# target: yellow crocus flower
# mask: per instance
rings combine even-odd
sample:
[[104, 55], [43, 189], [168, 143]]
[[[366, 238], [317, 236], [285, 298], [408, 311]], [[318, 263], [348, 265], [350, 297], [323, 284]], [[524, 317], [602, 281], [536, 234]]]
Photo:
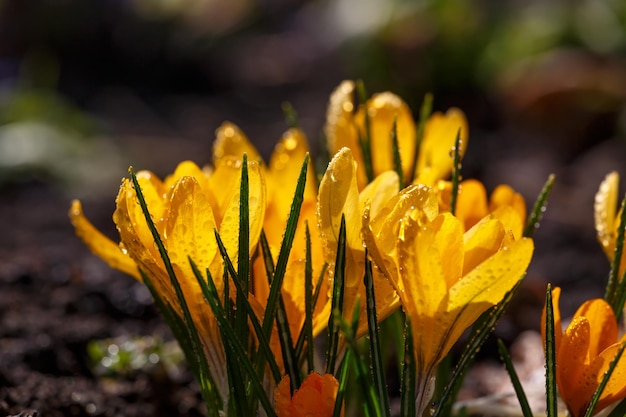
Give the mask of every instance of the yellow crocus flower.
[[[267, 206], [263, 226], [274, 260], [276, 262], [302, 164], [309, 149], [305, 134], [299, 128], [290, 128], [283, 136], [276, 146], [270, 158], [269, 166], [262, 165], [267, 187]], [[305, 316], [305, 260], [306, 256], [305, 223], [308, 222], [311, 236], [311, 251], [314, 286], [320, 273], [323, 261], [322, 244], [316, 229], [317, 189], [317, 182], [311, 161], [308, 168], [303, 202], [282, 288], [282, 295], [292, 336], [295, 342], [303, 327]], [[213, 151], [214, 163], [218, 163], [224, 158], [240, 158], [244, 152], [255, 157], [262, 163], [260, 155], [244, 133], [234, 123], [226, 122], [217, 129]], [[330, 308], [327, 295], [328, 289], [328, 280], [322, 280], [321, 293], [313, 312], [313, 335], [319, 334], [327, 325]], [[269, 287], [263, 259], [259, 256], [255, 263], [252, 284], [253, 290], [257, 298], [265, 302], [269, 294]], [[275, 352], [281, 352], [275, 336], [271, 342]]]
[[[610, 172], [602, 182], [595, 196], [594, 209], [594, 217], [597, 237], [609, 261], [614, 261], [616, 242], [620, 225], [621, 210], [618, 211], [619, 201], [619, 174], [616, 172]], [[621, 278], [626, 270], [626, 250], [624, 250], [620, 261], [619, 276]]]
[[[343, 312], [347, 317], [352, 313], [357, 297], [365, 301], [365, 288], [363, 282], [365, 263], [365, 250], [361, 233], [363, 211], [368, 200], [372, 216], [376, 216], [386, 202], [397, 195], [399, 181], [395, 172], [388, 171], [380, 175], [359, 193], [357, 185], [357, 166], [350, 148], [343, 148], [332, 159], [320, 183], [318, 201], [318, 222], [324, 246], [325, 261], [331, 265], [329, 269], [333, 269], [336, 257], [341, 218], [344, 214], [346, 226], [346, 256]], [[377, 311], [380, 321], [398, 307], [399, 301], [394, 289], [379, 271], [374, 270], [374, 287]], [[367, 329], [366, 310], [361, 308], [357, 334], [363, 334]]]
[[[560, 288], [556, 287], [552, 291], [552, 298], [555, 327], [556, 375], [557, 385], [561, 396], [567, 407], [571, 417], [579, 417], [584, 416], [594, 394], [620, 349], [626, 342], [626, 335], [618, 340], [618, 324], [612, 309], [604, 299], [594, 299], [584, 302], [577, 310], [564, 332], [561, 326], [561, 316], [559, 306]], [[626, 398], [626, 355], [622, 355], [601, 395], [593, 413], [596, 414], [603, 409], [620, 400]], [[545, 342], [545, 316], [546, 312], [544, 307], [541, 324], [542, 334]]]
[[533, 241], [527, 238], [517, 239], [496, 216], [486, 216], [465, 233], [462, 221], [448, 213], [438, 214], [436, 194], [431, 188], [423, 185], [412, 185], [401, 193], [403, 197], [411, 198], [412, 203], [400, 206], [393, 200], [381, 212], [387, 214], [384, 220], [375, 218], [366, 209], [363, 227], [364, 239], [373, 260], [396, 290], [404, 310], [411, 321], [418, 379], [418, 396], [417, 401], [419, 416], [430, 399], [435, 369], [461, 335], [488, 308], [499, 303], [521, 278], [529, 264], [533, 251]]
[[[516, 239], [521, 238], [526, 218], [526, 205], [524, 197], [507, 184], [499, 184], [488, 198], [484, 184], [476, 179], [463, 180], [459, 185], [455, 211], [455, 216], [461, 220], [464, 226], [464, 230], [468, 230], [486, 216], [491, 213], [507, 224], [507, 229], [512, 231]], [[439, 181], [436, 188], [439, 196], [439, 208], [441, 212], [450, 211], [452, 184], [448, 181]], [[509, 219], [503, 218], [506, 213], [514, 215]], [[513, 211], [500, 209], [507, 206], [513, 208]]]
[[[210, 307], [206, 302], [188, 261], [188, 256], [192, 258], [202, 272], [208, 268], [212, 274], [218, 291], [223, 291], [223, 265], [214, 234], [215, 228], [219, 231], [231, 259], [237, 259], [238, 254], [240, 162], [232, 159], [224, 159], [212, 171], [202, 171], [194, 162], [187, 161], [180, 163], [173, 174], [163, 181], [148, 171], [137, 172], [137, 178], [158, 232], [166, 249], [204, 347], [213, 379], [225, 403], [229, 393], [224, 354], [219, 331]], [[73, 201], [69, 214], [77, 234], [93, 252], [107, 262], [110, 266], [141, 280], [140, 269], [148, 276], [162, 299], [183, 316], [176, 295], [142, 211], [134, 187], [129, 179], [124, 179], [118, 194], [113, 218], [120, 235], [120, 243], [116, 244], [92, 226], [84, 215], [79, 201]], [[266, 206], [265, 180], [258, 163], [252, 161], [248, 163], [250, 223], [250, 249], [255, 250], [260, 234]]]
[[379, 93], [374, 95], [357, 109], [354, 99], [356, 85], [353, 81], [345, 80], [331, 94], [327, 111], [325, 131], [329, 153], [333, 155], [344, 147], [350, 148], [357, 163], [357, 182], [359, 189], [363, 189], [367, 183], [362, 153], [359, 143], [359, 135], [364, 138], [366, 134], [365, 114], [369, 116], [370, 124], [371, 156], [374, 176], [394, 169], [391, 134], [394, 120], [397, 124], [397, 138], [405, 183], [417, 182], [434, 185], [437, 180], [447, 178], [452, 170], [451, 150], [454, 146], [458, 131], [461, 130], [461, 155], [463, 155], [467, 146], [468, 131], [467, 122], [463, 113], [459, 109], [453, 108], [444, 113], [434, 112], [426, 123], [415, 172], [411, 172], [416, 150], [416, 125], [408, 105], [398, 96], [390, 92]]

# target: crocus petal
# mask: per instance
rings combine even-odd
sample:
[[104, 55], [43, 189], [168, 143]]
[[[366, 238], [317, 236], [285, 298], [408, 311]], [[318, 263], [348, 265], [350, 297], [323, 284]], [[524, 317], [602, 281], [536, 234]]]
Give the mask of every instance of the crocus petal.
[[426, 124], [423, 140], [419, 151], [414, 183], [420, 183], [430, 185], [435, 185], [438, 180], [444, 179], [451, 174], [453, 167], [453, 160], [451, 156], [451, 151], [454, 147], [457, 135], [460, 129], [461, 141], [461, 157], [465, 154], [469, 134], [467, 121], [462, 111], [455, 108], [451, 108], [444, 114], [437, 112], [433, 113]]
[[345, 215], [347, 247], [355, 249], [362, 248], [360, 237], [361, 221], [361, 210], [359, 204], [359, 195], [356, 180], [356, 166], [350, 149], [342, 148], [332, 159], [320, 183], [318, 201], [318, 211], [320, 231], [326, 242], [326, 248], [332, 262], [336, 250], [342, 215]]
[[490, 307], [500, 302], [504, 297], [522, 278], [531, 260], [534, 247], [533, 240], [524, 238], [518, 241], [512, 242], [508, 247], [498, 251], [475, 268], [470, 271], [453, 286], [449, 289], [449, 298], [445, 316], [439, 324], [443, 327], [451, 329], [447, 337], [447, 341], [441, 353], [445, 355], [466, 329], [485, 311]]
[[358, 183], [363, 185], [367, 182], [365, 172], [363, 168], [363, 160], [359, 145], [357, 132], [354, 117], [355, 105], [354, 101], [355, 87], [355, 83], [350, 80], [344, 80], [331, 94], [327, 110], [324, 132], [326, 137], [327, 149], [332, 157], [344, 147], [354, 150], [353, 158], [361, 168], [358, 173]]
[[487, 193], [483, 184], [479, 181], [471, 179], [463, 181], [460, 185], [455, 210], [455, 216], [463, 222], [464, 226], [464, 230], [468, 230], [480, 220], [487, 215], [488, 211], [487, 204]]
[[76, 233], [93, 253], [104, 260], [111, 267], [127, 274], [139, 280], [140, 276], [138, 271], [137, 264], [120, 248], [119, 244], [114, 242], [96, 229], [88, 219], [84, 215], [80, 201], [73, 200], [69, 213], [70, 218]]
[[616, 342], [618, 335], [618, 328], [616, 318], [610, 305], [604, 299], [593, 299], [585, 302], [580, 306], [572, 318], [585, 317], [592, 325], [590, 329], [590, 343], [586, 362], [589, 362], [596, 357], [605, 349]]
[[[261, 170], [261, 166], [255, 162], [251, 161], [247, 163], [248, 171], [248, 177], [249, 193], [248, 197], [249, 217], [249, 233], [250, 255], [256, 250], [255, 243], [258, 242], [263, 225], [264, 217], [266, 206], [266, 190], [265, 179]], [[237, 171], [237, 183], [231, 191], [230, 199], [226, 206], [223, 217], [219, 226], [219, 234], [232, 261], [235, 263], [239, 252], [239, 243], [240, 199], [241, 165]]]
[[262, 162], [262, 158], [256, 149], [252, 144], [244, 133], [234, 124], [230, 122], [224, 122], [216, 131], [216, 138], [213, 145], [213, 165], [217, 166], [223, 158], [233, 157], [238, 160], [242, 159], [244, 153], [246, 153], [249, 161]]
[[616, 213], [618, 202], [618, 196], [619, 174], [616, 172], [611, 172], [605, 178], [600, 185], [599, 189], [595, 196], [594, 207], [594, 217], [597, 237], [608, 258], [612, 259], [614, 255], [614, 251], [616, 235]]
[[[614, 369], [596, 407], [596, 413], [619, 400], [626, 398], [626, 355], [622, 355], [617, 365]], [[589, 378], [595, 377], [595, 384], [599, 385], [605, 374], [609, 370], [611, 362], [614, 360], [619, 350], [625, 341], [621, 341], [620, 343], [616, 343], [608, 347], [595, 358], [592, 361], [588, 368]]]
[[333, 415], [334, 408], [338, 389], [338, 381], [330, 374], [321, 375], [316, 373], [312, 373], [305, 379], [300, 387], [291, 396], [290, 389], [290, 379], [288, 375], [284, 377], [274, 391], [275, 410], [278, 417], [329, 417]]
[[415, 153], [416, 133], [416, 126], [410, 110], [406, 103], [398, 96], [389, 92], [374, 94], [365, 106], [361, 107], [355, 117], [357, 124], [363, 133], [365, 133], [365, 112], [367, 111], [370, 122], [370, 144], [374, 174], [379, 174], [386, 171], [394, 169], [393, 155], [391, 151], [391, 134], [394, 120], [396, 120], [396, 125], [398, 145], [401, 158], [402, 168], [405, 178], [409, 178], [409, 170], [411, 169]]
[[501, 207], [512, 207], [517, 214], [520, 220], [521, 228], [519, 229], [512, 229], [516, 239], [520, 238], [523, 231], [524, 224], [526, 220], [526, 204], [522, 195], [517, 192], [511, 187], [505, 184], [499, 184], [490, 195], [488, 208], [489, 212], [493, 212]]
[[[166, 192], [171, 193], [173, 187], [182, 177], [194, 177], [197, 182], [206, 195], [210, 197], [210, 185], [208, 175], [197, 165], [191, 161], [183, 161], [178, 164], [175, 170], [171, 175], [167, 176], [163, 182]], [[216, 202], [212, 201], [213, 206], [216, 207]]]
[[590, 341], [590, 325], [588, 320], [583, 317], [578, 317], [570, 323], [563, 336], [557, 354], [556, 362], [557, 364], [557, 384], [562, 398], [567, 405], [573, 417], [579, 417], [583, 415], [592, 396], [598, 385], [587, 378], [582, 378], [584, 369], [586, 368], [585, 363], [586, 356]]
[[463, 270], [463, 275], [472, 270], [493, 254], [500, 248], [505, 232], [503, 225], [499, 220], [487, 216], [465, 233], [464, 237], [465, 249], [465, 254]]

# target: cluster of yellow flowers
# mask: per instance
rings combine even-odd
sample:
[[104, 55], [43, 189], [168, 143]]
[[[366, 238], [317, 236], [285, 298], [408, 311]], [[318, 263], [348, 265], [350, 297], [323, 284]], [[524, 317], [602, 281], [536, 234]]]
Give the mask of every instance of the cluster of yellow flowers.
[[[301, 335], [307, 316], [305, 281], [307, 257], [313, 269], [312, 275], [322, 277], [311, 289], [317, 294], [311, 307], [312, 336], [318, 336], [332, 320], [332, 297], [341, 224], [345, 221], [345, 264], [341, 310], [347, 318], [367, 296], [363, 280], [368, 260], [372, 262], [375, 305], [379, 322], [401, 307], [410, 325], [416, 370], [416, 410], [420, 416], [431, 400], [436, 368], [463, 334], [485, 311], [501, 302], [523, 277], [534, 253], [533, 239], [523, 236], [526, 217], [525, 200], [508, 185], [498, 186], [488, 199], [484, 185], [476, 180], [463, 180], [455, 191], [450, 178], [455, 168], [452, 155], [464, 156], [469, 134], [466, 118], [458, 108], [430, 115], [425, 121], [422, 138], [409, 108], [401, 98], [389, 92], [377, 94], [362, 103], [355, 102], [355, 82], [345, 81], [330, 95], [325, 132], [331, 160], [325, 172], [318, 178], [309, 162], [301, 209], [281, 289], [290, 334]], [[173, 173], [162, 181], [149, 171], [139, 171], [136, 176], [153, 222], [167, 252], [204, 350], [213, 382], [227, 414], [230, 396], [229, 373], [220, 325], [207, 302], [188, 259], [192, 259], [201, 271], [208, 270], [221, 300], [236, 299], [237, 293], [224, 276], [225, 265], [214, 231], [218, 232], [230, 259], [238, 259], [240, 246], [240, 191], [245, 153], [248, 189], [249, 253], [248, 301], [256, 317], [262, 322], [270, 293], [271, 277], [263, 256], [257, 254], [259, 243], [266, 238], [273, 260], [278, 256], [302, 165], [308, 152], [307, 138], [299, 128], [288, 129], [267, 164], [240, 129], [228, 121], [217, 129], [212, 165], [202, 168], [189, 161], [181, 162]], [[144, 273], [164, 302], [182, 317], [183, 313], [164, 261], [156, 245], [132, 182], [124, 178], [117, 199], [113, 218], [120, 235], [119, 245], [98, 232], [86, 218], [78, 201], [73, 202], [69, 214], [80, 239], [111, 266], [141, 280]], [[616, 317], [608, 318], [595, 302], [581, 309], [564, 335], [557, 331], [559, 386], [573, 416], [577, 417], [590, 388], [586, 381], [600, 375], [618, 346]], [[276, 328], [268, 341], [282, 374], [280, 384], [268, 375], [263, 382], [277, 416], [332, 416], [339, 387], [332, 368], [324, 376], [311, 372], [296, 389], [291, 385]], [[608, 256], [612, 256], [617, 226], [615, 211], [616, 197], [612, 193], [598, 213], [598, 233]], [[607, 387], [602, 407], [626, 395], [626, 383]], [[368, 330], [366, 309], [357, 309], [356, 338]], [[623, 382], [626, 362], [620, 361], [619, 374]], [[613, 190], [615, 180], [602, 187]], [[394, 138], [399, 152], [392, 152]], [[593, 322], [600, 318], [600, 331]]]

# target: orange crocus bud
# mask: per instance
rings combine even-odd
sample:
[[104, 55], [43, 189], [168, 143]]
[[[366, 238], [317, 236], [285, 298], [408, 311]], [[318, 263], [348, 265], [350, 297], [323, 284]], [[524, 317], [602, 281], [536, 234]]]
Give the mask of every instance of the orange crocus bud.
[[299, 389], [295, 390], [292, 396], [290, 390], [290, 379], [288, 375], [284, 377], [274, 391], [275, 409], [278, 417], [329, 417], [333, 415], [338, 388], [338, 382], [332, 374], [321, 375], [317, 373], [311, 373], [303, 382]]

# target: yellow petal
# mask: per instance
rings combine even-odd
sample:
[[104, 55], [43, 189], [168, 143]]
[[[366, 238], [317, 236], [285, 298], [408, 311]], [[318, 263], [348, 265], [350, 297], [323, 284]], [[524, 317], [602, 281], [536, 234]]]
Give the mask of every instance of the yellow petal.
[[359, 193], [359, 206], [364, 207], [366, 202], [369, 202], [371, 212], [372, 216], [376, 216], [381, 209], [386, 205], [388, 201], [398, 194], [399, 188], [399, 179], [397, 175], [394, 171], [388, 171], [379, 175]]
[[487, 201], [487, 194], [484, 185], [479, 181], [472, 179], [461, 182], [460, 186], [455, 211], [455, 216], [463, 222], [464, 226], [464, 230], [468, 230], [479, 221], [488, 214]]
[[599, 355], [605, 349], [617, 341], [618, 333], [618, 328], [616, 318], [610, 305], [604, 299], [593, 299], [585, 302], [580, 306], [572, 318], [584, 317], [590, 322], [590, 343], [587, 358], [587, 362]]
[[556, 359], [557, 368], [557, 383], [562, 399], [567, 405], [573, 417], [578, 417], [583, 416], [589, 402], [593, 393], [597, 387], [597, 382], [588, 378], [583, 378], [583, 373], [586, 367], [585, 361], [590, 339], [590, 326], [588, 320], [583, 317], [576, 317], [570, 324], [563, 335]]
[[216, 166], [225, 158], [232, 157], [238, 160], [242, 160], [244, 152], [246, 153], [249, 161], [262, 162], [262, 158], [256, 149], [248, 139], [246, 135], [234, 124], [230, 122], [224, 122], [216, 131], [216, 138], [213, 145], [213, 165]]
[[370, 119], [370, 143], [373, 169], [375, 175], [394, 169], [391, 134], [394, 120], [397, 124], [397, 136], [403, 172], [406, 179], [410, 177], [409, 173], [415, 153], [416, 133], [416, 127], [410, 109], [400, 97], [390, 92], [383, 92], [372, 96], [356, 115], [357, 124], [364, 133], [365, 131], [365, 122], [364, 112], [367, 111]]
[[491, 213], [491, 216], [501, 222], [505, 231], [508, 233], [512, 233], [514, 240], [518, 240], [522, 237], [523, 233], [525, 218], [520, 217], [519, 212], [512, 206], [505, 206], [496, 207]]
[[173, 186], [182, 178], [186, 176], [195, 178], [203, 191], [208, 194], [210, 186], [208, 177], [202, 169], [192, 161], [184, 161], [179, 163], [173, 173], [165, 178], [164, 182], [164, 187], [167, 193], [171, 194]]
[[447, 289], [444, 275], [443, 260], [435, 243], [436, 237], [434, 231], [428, 227], [423, 228], [413, 221], [407, 219], [404, 235], [398, 241], [398, 251], [399, 267], [403, 289], [399, 295], [405, 310], [410, 317], [414, 335], [415, 347], [418, 352], [418, 362], [422, 362], [422, 368], [434, 364], [439, 358], [439, 351], [446, 333], [447, 329], [441, 326], [439, 319], [445, 311], [445, 305], [441, 303], [447, 296]]
[[225, 157], [215, 166], [213, 172], [209, 178], [209, 199], [212, 203], [213, 213], [217, 224], [221, 224], [226, 207], [233, 197], [234, 193], [239, 191], [240, 183], [242, 161], [232, 157]]
[[347, 246], [353, 249], [362, 248], [360, 235], [361, 225], [361, 210], [359, 204], [359, 195], [356, 180], [356, 166], [350, 149], [342, 148], [332, 159], [320, 183], [318, 209], [320, 232], [326, 241], [328, 252], [333, 262], [338, 240], [342, 214], [345, 214]]
[[[523, 226], [526, 220], [526, 204], [522, 195], [517, 192], [511, 187], [505, 184], [501, 184], [496, 187], [491, 194], [489, 201], [489, 212], [494, 212], [497, 208], [505, 206], [511, 206], [515, 211], [519, 217], [523, 228]], [[522, 236], [516, 234], [516, 239], [518, 239]]]
[[619, 174], [615, 171], [608, 174], [600, 185], [599, 189], [595, 196], [594, 207], [594, 216], [597, 238], [610, 261], [614, 255], [614, 251], [616, 235], [616, 213], [618, 202], [618, 196]]
[[[306, 137], [300, 129], [290, 129], [283, 136], [281, 140], [276, 146], [269, 163], [268, 186], [268, 193], [272, 194], [268, 202], [268, 216], [270, 211], [276, 211], [275, 218], [277, 222], [284, 223], [288, 217], [301, 168], [306, 155], [309, 151]], [[317, 195], [317, 181], [312, 161], [309, 161], [306, 179], [304, 201], [315, 202]], [[281, 234], [283, 228], [278, 227]]]
[[439, 180], [444, 179], [451, 174], [453, 166], [452, 152], [459, 129], [461, 136], [461, 157], [465, 154], [469, 134], [467, 121], [464, 114], [461, 110], [455, 108], [451, 108], [444, 114], [437, 112], [432, 114], [426, 125], [423, 139], [419, 151], [414, 183], [421, 183], [433, 186]]
[[[595, 413], [622, 399], [626, 398], [626, 356], [622, 355], [616, 367], [615, 367], [595, 409]], [[597, 385], [599, 385], [604, 376], [622, 345], [624, 341], [613, 344], [600, 353], [592, 362], [587, 371], [590, 379], [594, 377]]]
[[530, 262], [534, 247], [532, 239], [525, 238], [511, 243], [509, 247], [500, 250], [464, 276], [449, 290], [449, 297], [446, 316], [440, 322], [443, 327], [451, 329], [442, 352], [445, 355], [454, 343], [469, 326], [485, 311], [490, 307], [500, 302], [504, 297], [519, 281], [523, 276]]
[[[195, 283], [195, 279], [188, 258], [192, 259], [202, 273], [210, 266], [218, 251], [214, 233], [216, 225], [208, 199], [195, 177], [182, 177], [175, 185], [171, 196], [168, 220], [165, 228], [166, 246], [171, 263], [177, 267], [182, 273], [179, 277], [182, 285], [199, 289]], [[182, 277], [188, 278], [191, 282], [185, 283]], [[216, 278], [217, 283], [222, 281]]]
[[[250, 254], [256, 251], [256, 247], [263, 225], [264, 217], [266, 206], [266, 188], [265, 179], [261, 167], [258, 163], [252, 161], [248, 163], [248, 172], [249, 194], [248, 198], [249, 214], [249, 236]], [[238, 169], [238, 178], [235, 186], [231, 191], [231, 197], [225, 208], [224, 215], [219, 226], [219, 232], [222, 240], [232, 261], [236, 261], [238, 254], [240, 207], [239, 203], [240, 197], [240, 183], [241, 169]]]
[[69, 211], [69, 215], [77, 235], [93, 253], [105, 261], [111, 267], [132, 276], [140, 281], [140, 277], [136, 263], [125, 252], [121, 250], [120, 246], [98, 231], [84, 215], [80, 201], [74, 200]]
[[464, 264], [463, 227], [460, 221], [449, 213], [445, 213], [433, 221], [431, 225], [436, 231], [436, 236], [434, 244], [437, 246], [441, 259], [446, 260], [442, 264], [445, 280], [447, 288], [451, 288], [458, 280], [462, 275], [463, 268]]
[[346, 147], [354, 151], [354, 158], [360, 167], [359, 176], [359, 184], [366, 184], [366, 179], [362, 164], [362, 158], [358, 142], [358, 138], [353, 114], [355, 110], [354, 98], [355, 86], [355, 82], [348, 80], [344, 80], [331, 94], [327, 110], [326, 119], [324, 130], [327, 142], [327, 147], [330, 155], [333, 156], [343, 148]]
[[465, 245], [465, 254], [463, 270], [463, 275], [472, 270], [493, 254], [500, 248], [505, 232], [503, 225], [499, 220], [489, 217], [485, 217], [478, 223], [465, 233], [464, 237]]

